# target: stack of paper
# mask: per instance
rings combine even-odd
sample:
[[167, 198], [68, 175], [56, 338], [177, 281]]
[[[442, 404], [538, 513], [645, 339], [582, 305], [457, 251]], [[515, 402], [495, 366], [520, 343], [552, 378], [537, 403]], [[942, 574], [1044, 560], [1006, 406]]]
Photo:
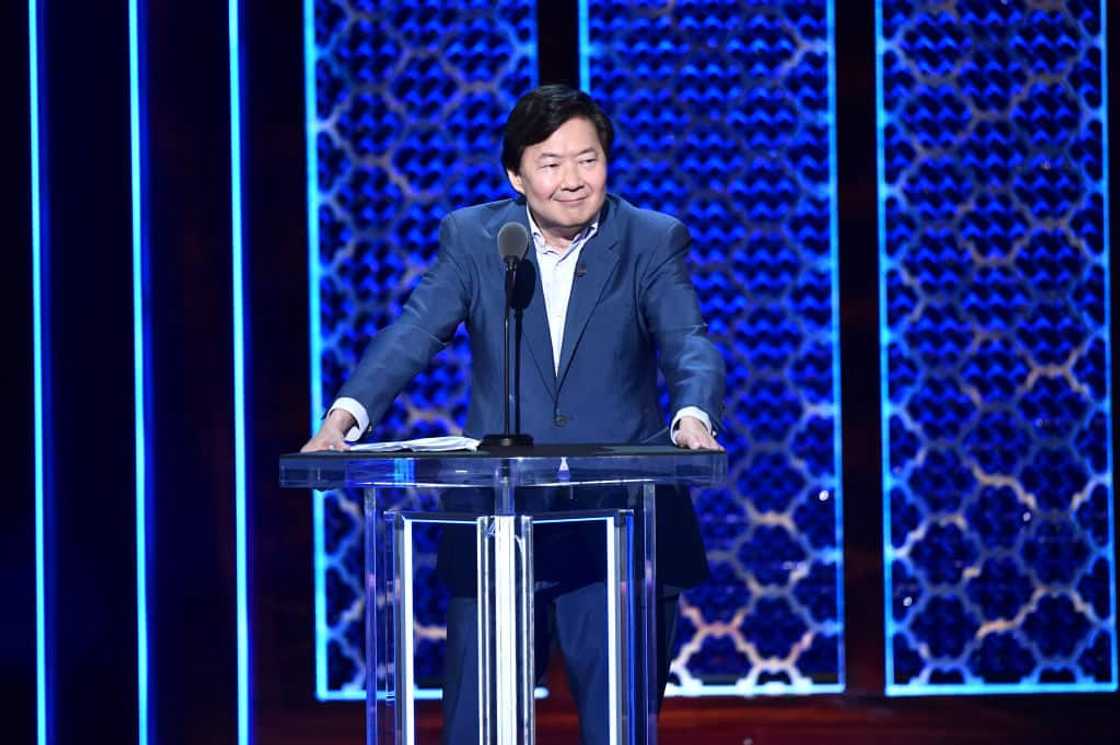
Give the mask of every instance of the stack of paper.
[[362, 452], [391, 452], [402, 451], [425, 452], [444, 452], [461, 450], [476, 451], [479, 445], [480, 440], [459, 436], [443, 436], [408, 440], [357, 444], [351, 447], [351, 451]]

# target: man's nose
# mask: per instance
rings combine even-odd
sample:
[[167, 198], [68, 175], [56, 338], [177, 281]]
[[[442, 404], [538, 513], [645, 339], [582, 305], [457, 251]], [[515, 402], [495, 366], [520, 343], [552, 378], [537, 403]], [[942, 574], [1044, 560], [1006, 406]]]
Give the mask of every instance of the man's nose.
[[569, 163], [562, 167], [562, 188], [569, 190], [576, 190], [582, 187], [583, 181], [575, 164]]

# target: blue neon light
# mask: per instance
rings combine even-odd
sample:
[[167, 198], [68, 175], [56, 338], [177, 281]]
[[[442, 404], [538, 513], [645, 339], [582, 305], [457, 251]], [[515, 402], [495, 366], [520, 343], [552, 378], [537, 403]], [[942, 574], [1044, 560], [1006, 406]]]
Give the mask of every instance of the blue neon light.
[[[1034, 684], [1001, 684], [970, 683], [966, 684], [909, 684], [903, 685], [889, 684], [884, 688], [888, 697], [946, 696], [955, 695], [1043, 694], [1078, 693], [1099, 693], [1106, 690], [1112, 690], [1095, 683], [1048, 683], [1044, 685]], [[888, 643], [888, 654], [890, 654], [890, 644]]]
[[247, 558], [247, 503], [245, 398], [246, 394], [245, 321], [243, 229], [241, 151], [241, 81], [239, 39], [239, 0], [229, 0], [230, 108], [232, 253], [234, 440], [236, 564], [237, 687], [238, 743], [244, 745], [251, 743], [250, 698], [251, 693]]
[[141, 118], [142, 94], [140, 87], [139, 34], [139, 0], [129, 0], [128, 7], [131, 170], [132, 268], [134, 365], [134, 427], [136, 467], [135, 519], [136, 525], [137, 659], [138, 721], [138, 741], [140, 745], [148, 745], [150, 730], [149, 707], [149, 654], [147, 568], [147, 503], [149, 491], [147, 458], [149, 451], [146, 430], [147, 403], [146, 388], [149, 372], [146, 351], [148, 320], [145, 301], [146, 279], [145, 268], [146, 230], [143, 219], [142, 201], [144, 197], [143, 188], [142, 144], [144, 140]]
[[589, 34], [588, 0], [578, 0], [578, 34], [579, 56], [579, 89], [588, 92], [590, 85], [589, 58], [591, 54]]
[[46, 659], [45, 600], [45, 479], [46, 473], [44, 431], [44, 361], [43, 316], [45, 309], [43, 301], [43, 260], [39, 105], [40, 107], [38, 1], [29, 0], [29, 96], [30, 130], [33, 330], [34, 425], [35, 532], [36, 646], [36, 729], [38, 745], [45, 745], [50, 739], [48, 711], [48, 680]]
[[[835, 501], [835, 515], [844, 516], [843, 501], [842, 414], [840, 339], [840, 308], [838, 182], [836, 88], [835, 0], [827, 0], [827, 28], [829, 69], [828, 74], [829, 115], [829, 180], [828, 193], [830, 208], [830, 255], [832, 326], [832, 398], [834, 410], [833, 419], [836, 428], [833, 437], [833, 452], [834, 472], [837, 476], [832, 497]], [[837, 618], [842, 632], [845, 615], [844, 571], [836, 571]], [[843, 568], [843, 519], [838, 519], [835, 525], [836, 567]], [[845, 644], [839, 644], [837, 648], [837, 668], [840, 672], [840, 682], [835, 687], [842, 691], [846, 685], [846, 671]], [[821, 686], [817, 689], [824, 692], [825, 687]]]
[[[1101, 85], [1102, 151], [1103, 174], [1100, 187], [1105, 208], [1103, 212], [1103, 238], [1104, 248], [1102, 258], [1104, 277], [1111, 278], [1111, 252], [1110, 183], [1109, 108], [1108, 51], [1108, 2], [1101, 0], [1101, 69], [1102, 81]], [[1120, 642], [1117, 638], [1117, 599], [1114, 591], [1110, 598], [1110, 615], [1113, 620], [1113, 632], [1111, 642], [1111, 669], [1118, 670], [1118, 646]], [[1108, 501], [1108, 545], [1116, 549], [1115, 527], [1116, 523], [1115, 508], [1115, 496]], [[1106, 401], [1112, 402], [1112, 355], [1105, 355], [1105, 371]], [[1111, 319], [1111, 286], [1106, 280], [1104, 290], [1104, 319]], [[1114, 465], [1114, 449], [1110, 447], [1106, 449], [1109, 481], [1113, 483]], [[1107, 442], [1113, 443], [1113, 421], [1110, 409], [1105, 419], [1106, 424]], [[1116, 564], [1115, 560], [1109, 562], [1110, 587], [1117, 587]], [[1111, 325], [1109, 321], [1102, 330], [1106, 348], [1111, 349]]]
[[700, 686], [682, 686], [670, 683], [666, 687], [664, 696], [676, 698], [705, 698], [725, 696], [753, 697], [757, 696], [778, 697], [794, 695], [806, 695], [837, 694], [845, 692], [845, 683], [827, 684], [797, 683], [731, 684], [716, 684]]
[[320, 358], [322, 348], [319, 293], [320, 271], [318, 256], [319, 244], [319, 199], [317, 173], [318, 169], [318, 159], [316, 147], [317, 122], [316, 115], [315, 61], [316, 57], [314, 17], [314, 0], [304, 0], [305, 115], [307, 179], [308, 280], [311, 395], [311, 406], [310, 415], [311, 431], [317, 429], [318, 420], [322, 413], [322, 402]]
[[[314, 433], [322, 408], [322, 376], [320, 364], [322, 350], [319, 289], [320, 271], [318, 256], [319, 244], [319, 228], [318, 160], [316, 146], [315, 28], [314, 15], [314, 0], [304, 0], [305, 121], [307, 177], [306, 192], [307, 198], [309, 337], [310, 378], [311, 384], [310, 430]], [[314, 594], [317, 648], [330, 632], [326, 622], [325, 555], [325, 518], [322, 492], [316, 490], [313, 494], [314, 568]], [[328, 689], [326, 655], [320, 652], [315, 655], [316, 698], [326, 701], [334, 698]]]
[[[884, 106], [883, 97], [883, 55], [884, 49], [881, 2], [877, 0], [875, 4], [876, 123], [877, 179], [879, 192], [877, 229], [878, 235], [878, 270], [881, 278], [894, 263], [886, 251], [885, 202], [881, 189], [885, 188], [884, 143], [884, 133], [889, 115]], [[889, 426], [887, 417], [880, 415], [881, 466], [883, 497], [883, 515], [882, 536], [884, 551], [883, 571], [885, 588], [893, 588], [892, 563], [886, 557], [886, 553], [891, 544], [891, 525], [889, 517], [889, 498], [894, 482], [889, 465]], [[881, 398], [889, 389], [888, 354], [890, 331], [887, 316], [887, 299], [885, 282], [878, 281], [878, 296], [880, 355], [879, 363], [880, 381], [879, 389]], [[895, 626], [889, 598], [885, 598], [883, 607], [884, 613], [884, 634], [885, 672], [887, 681], [886, 692], [891, 695], [890, 681], [894, 679], [894, 658], [892, 640], [895, 630]]]

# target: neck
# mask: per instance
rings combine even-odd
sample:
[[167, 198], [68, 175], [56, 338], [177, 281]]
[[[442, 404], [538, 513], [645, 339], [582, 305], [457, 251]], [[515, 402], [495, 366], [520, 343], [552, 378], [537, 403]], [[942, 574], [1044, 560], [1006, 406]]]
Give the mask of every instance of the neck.
[[573, 241], [581, 232], [587, 228], [587, 224], [572, 227], [546, 226], [542, 224], [540, 218], [534, 213], [532, 213], [533, 219], [542, 236], [547, 244], [562, 251], [566, 251], [571, 245]]
[[586, 227], [582, 226], [573, 231], [567, 230], [561, 231], [541, 229], [542, 234], [547, 244], [563, 251], [565, 251], [570, 248], [576, 236]]

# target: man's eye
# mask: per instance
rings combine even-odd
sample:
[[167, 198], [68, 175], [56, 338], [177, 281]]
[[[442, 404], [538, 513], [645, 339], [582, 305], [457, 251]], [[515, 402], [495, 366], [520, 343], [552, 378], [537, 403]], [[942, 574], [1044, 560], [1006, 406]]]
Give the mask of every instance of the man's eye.
[[580, 161], [584, 165], [592, 165], [596, 163], [597, 162], [597, 158], [590, 158]]

